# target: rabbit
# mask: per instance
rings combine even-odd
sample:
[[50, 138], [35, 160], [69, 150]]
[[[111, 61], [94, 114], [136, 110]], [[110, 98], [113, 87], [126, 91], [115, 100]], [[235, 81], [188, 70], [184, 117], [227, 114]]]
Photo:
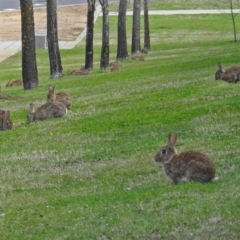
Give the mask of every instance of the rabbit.
[[145, 60], [144, 56], [140, 54], [135, 54], [133, 55], [132, 56], [132, 60], [143, 61]]
[[12, 82], [13, 81], [9, 80], [6, 85], [6, 87], [10, 87]]
[[0, 130], [3, 131], [8, 129], [12, 129], [13, 123], [10, 118], [10, 111], [8, 111], [0, 110]]
[[111, 73], [112, 72], [117, 71], [119, 71], [120, 67], [121, 66], [122, 66], [121, 62], [120, 62], [116, 60], [117, 61], [112, 62], [109, 64], [110, 68]]
[[116, 61], [110, 63], [109, 66], [112, 67], [118, 66], [118, 67], [122, 66], [121, 62], [118, 61], [118, 60], [114, 60]]
[[145, 48], [143, 48], [142, 50], [141, 48], [141, 53], [148, 54], [149, 53], [149, 49]]
[[44, 104], [37, 109], [38, 110], [34, 111], [34, 104], [32, 103], [30, 103], [29, 112], [27, 116], [27, 121], [30, 122], [38, 120], [44, 120], [50, 118], [55, 118], [65, 116], [67, 113], [67, 109], [64, 104], [58, 101], [53, 101]]
[[233, 66], [227, 69], [222, 69], [221, 63], [219, 61], [218, 65], [218, 69], [216, 73], [215, 74], [215, 80], [216, 80], [220, 79], [230, 83], [237, 83], [240, 79], [240, 66]]
[[69, 70], [67, 75], [87, 75], [91, 72], [87, 69], [82, 69], [78, 70]]
[[72, 99], [70, 95], [64, 92], [61, 92], [55, 93], [55, 86], [52, 87], [50, 84], [48, 88], [49, 91], [47, 95], [47, 102], [58, 101], [63, 103], [67, 109], [70, 109], [72, 106]]
[[9, 80], [9, 81], [6, 85], [6, 87], [17, 86], [19, 86], [23, 84], [22, 79], [17, 79], [19, 80], [15, 80], [13, 81]]
[[181, 182], [193, 181], [202, 182], [209, 182], [215, 179], [215, 167], [213, 162], [205, 155], [199, 152], [195, 151], [189, 151], [178, 154], [175, 149], [175, 145], [177, 140], [177, 134], [171, 132], [168, 136], [168, 145], [160, 149], [157, 153], [154, 158], [155, 162], [163, 164], [163, 169], [166, 175], [172, 182], [172, 184], [177, 184]]
[[117, 65], [113, 65], [115, 66], [111, 66], [110, 69], [111, 72], [119, 71], [119, 66]]

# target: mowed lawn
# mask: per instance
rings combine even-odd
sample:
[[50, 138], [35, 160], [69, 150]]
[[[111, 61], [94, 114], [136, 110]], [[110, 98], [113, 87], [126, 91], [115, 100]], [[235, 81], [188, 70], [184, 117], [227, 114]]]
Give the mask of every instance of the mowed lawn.
[[[229, 84], [223, 81], [216, 81], [214, 77], [218, 61], [225, 67], [240, 63], [240, 44], [233, 42], [231, 19], [229, 15], [181, 15], [179, 16], [150, 16], [151, 52], [145, 55], [145, 61], [136, 61], [130, 60], [123, 61], [119, 72], [100, 71], [101, 34], [102, 18], [98, 19], [95, 26], [94, 43], [94, 70], [89, 76], [66, 76], [60, 79], [49, 79], [49, 69], [48, 54], [46, 50], [37, 50], [39, 85], [37, 89], [25, 91], [20, 87], [5, 88], [8, 79], [21, 78], [21, 57], [20, 53], [0, 63], [1, 101], [1, 108], [10, 110], [14, 126], [12, 130], [0, 133], [0, 180], [0, 239], [139, 239], [240, 239], [240, 194], [239, 190], [240, 174], [240, 84]], [[218, 181], [205, 184], [191, 182], [172, 186], [160, 168], [154, 163], [153, 158], [159, 148], [166, 145], [168, 132], [178, 132], [178, 141], [176, 145], [179, 152], [194, 149], [208, 155], [216, 165]], [[26, 118], [30, 101], [39, 106], [45, 102], [49, 84], [56, 85], [56, 89], [68, 92], [73, 98], [73, 107], [65, 117], [27, 124]], [[68, 70], [80, 68], [84, 63], [85, 53], [85, 40], [71, 50], [60, 50], [65, 74]], [[116, 57], [117, 41], [117, 17], [110, 17], [111, 39], [110, 60], [114, 61]], [[131, 53], [131, 29], [132, 18], [127, 18], [129, 53]], [[240, 18], [236, 18], [237, 28], [240, 23]]]

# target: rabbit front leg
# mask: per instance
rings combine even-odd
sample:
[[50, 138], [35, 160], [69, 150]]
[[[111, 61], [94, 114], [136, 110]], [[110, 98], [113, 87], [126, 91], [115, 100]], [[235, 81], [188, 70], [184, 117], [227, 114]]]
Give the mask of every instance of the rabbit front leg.
[[172, 167], [169, 167], [169, 164], [164, 164], [163, 166], [165, 174], [169, 179], [171, 181], [171, 185], [175, 185], [179, 183], [182, 180], [180, 180], [181, 178], [178, 173], [177, 173], [170, 168]]
[[231, 77], [232, 81], [229, 83], [234, 82], [236, 84], [239, 80], [239, 74], [235, 73], [232, 74], [232, 79]]
[[178, 184], [179, 183], [177, 179], [171, 179], [171, 185], [173, 186]]
[[240, 81], [240, 73], [238, 73], [237, 72], [236, 77], [235, 83], [238, 83], [236, 82]]

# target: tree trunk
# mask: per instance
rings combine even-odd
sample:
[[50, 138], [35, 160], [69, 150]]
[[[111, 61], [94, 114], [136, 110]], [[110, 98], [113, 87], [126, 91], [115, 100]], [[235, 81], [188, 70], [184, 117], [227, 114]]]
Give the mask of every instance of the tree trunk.
[[87, 26], [86, 37], [86, 41], [85, 60], [85, 69], [92, 71], [93, 69], [93, 42], [94, 24], [94, 18], [95, 4], [95, 0], [88, 0], [88, 4], [87, 21]]
[[103, 16], [103, 20], [102, 37], [102, 43], [101, 56], [100, 65], [100, 69], [103, 70], [107, 69], [109, 66], [109, 15], [108, 4], [108, 0], [99, 0], [100, 3], [102, 7]]
[[232, 20], [233, 25], [234, 37], [234, 42], [237, 42], [236, 28], [235, 21], [235, 17], [233, 11], [233, 4], [232, 0], [230, 0], [230, 8]]
[[213, 3], [212, 3], [215, 8], [216, 6], [219, 10], [223, 9], [222, 10], [229, 8], [231, 16], [232, 23], [233, 27], [233, 41], [236, 42], [237, 42], [237, 33], [236, 28], [235, 17], [240, 13], [235, 13], [234, 15], [234, 4], [238, 5], [237, 2], [239, 1], [227, 0], [219, 0], [217, 1], [213, 1]]
[[148, 9], [148, 0], [144, 0], [144, 49], [147, 53], [150, 49], [150, 40], [149, 25]]
[[132, 54], [136, 54], [140, 52], [141, 48], [140, 47], [140, 9], [140, 0], [134, 0], [133, 9], [133, 18], [132, 35], [132, 51], [131, 49]]
[[48, 0], [47, 3], [47, 33], [48, 49], [50, 65], [50, 77], [53, 78], [61, 77], [62, 75], [62, 66], [61, 59], [58, 42], [58, 35], [57, 14], [57, 5], [56, 0]]
[[23, 86], [25, 90], [34, 88], [38, 86], [38, 76], [36, 59], [35, 40], [35, 35], [34, 14], [32, 0], [20, 0], [21, 14], [22, 36], [22, 72]]
[[117, 58], [118, 60], [122, 60], [128, 58], [127, 42], [126, 27], [126, 16], [127, 4], [127, 0], [120, 0], [119, 6], [118, 23], [118, 37], [117, 54]]

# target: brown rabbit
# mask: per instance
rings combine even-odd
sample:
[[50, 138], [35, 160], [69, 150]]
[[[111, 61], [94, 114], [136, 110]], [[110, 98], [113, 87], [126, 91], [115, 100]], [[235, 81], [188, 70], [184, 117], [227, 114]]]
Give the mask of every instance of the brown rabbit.
[[87, 69], [81, 69], [79, 70], [70, 70], [68, 71], [68, 75], [87, 75], [91, 72]]
[[121, 65], [122, 67], [122, 64], [118, 61], [117, 60], [113, 62], [112, 61], [109, 65], [110, 67], [110, 71], [112, 72], [117, 71], [119, 71]]
[[139, 54], [135, 54], [133, 55], [132, 56], [132, 60], [143, 61], [145, 60], [143, 55]]
[[38, 120], [44, 120], [50, 118], [54, 118], [61, 117], [67, 114], [67, 109], [62, 102], [54, 101], [53, 102], [49, 102], [44, 104], [41, 106], [35, 111], [34, 110], [34, 104], [32, 103], [30, 103], [29, 112], [27, 116], [27, 120], [30, 122]]
[[49, 91], [47, 95], [47, 102], [57, 101], [61, 102], [65, 105], [67, 109], [70, 109], [72, 106], [72, 99], [70, 95], [64, 92], [61, 92], [55, 93], [55, 86], [53, 86], [49, 85], [48, 89]]
[[116, 66], [111, 66], [110, 69], [111, 72], [119, 71], [119, 69], [120, 69], [118, 65], [114, 65]]
[[122, 66], [121, 62], [117, 60], [115, 60], [115, 61], [110, 63], [109, 66], [112, 67], [118, 66], [118, 67]]
[[13, 80], [15, 81], [9, 80], [9, 81], [6, 85], [6, 87], [19, 86], [23, 84], [22, 80], [20, 79], [16, 80]]
[[149, 53], [149, 49], [145, 48], [143, 48], [142, 50], [141, 48], [141, 53], [148, 54]]
[[215, 80], [219, 80], [220, 79], [230, 83], [237, 83], [240, 79], [240, 66], [233, 66], [229, 68], [225, 69], [222, 69], [221, 63], [219, 61], [218, 65], [218, 69], [216, 73], [215, 74]]
[[0, 110], [0, 130], [3, 131], [8, 129], [12, 129], [13, 123], [10, 118], [10, 111], [8, 111]]
[[163, 164], [163, 169], [167, 177], [171, 180], [173, 184], [177, 184], [180, 182], [193, 181], [204, 182], [208, 182], [212, 181], [215, 177], [215, 167], [212, 161], [205, 155], [199, 152], [195, 151], [189, 151], [178, 154], [175, 149], [175, 144], [177, 140], [177, 135], [170, 133], [168, 137], [168, 145], [160, 149], [160, 151], [156, 154], [154, 158], [155, 162]]

